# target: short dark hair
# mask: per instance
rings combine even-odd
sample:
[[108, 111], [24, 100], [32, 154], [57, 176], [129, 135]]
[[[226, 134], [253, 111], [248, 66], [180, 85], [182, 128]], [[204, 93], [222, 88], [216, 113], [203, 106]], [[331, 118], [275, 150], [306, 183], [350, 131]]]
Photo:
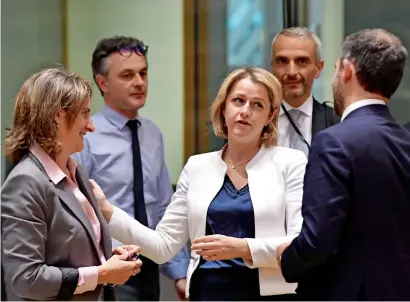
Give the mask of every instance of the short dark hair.
[[379, 94], [386, 98], [390, 98], [397, 89], [403, 76], [405, 63], [407, 58], [407, 50], [402, 44], [400, 39], [393, 34], [383, 29], [363, 29], [346, 37], [342, 47], [342, 54], [340, 64], [343, 69], [343, 59], [347, 59], [353, 63], [356, 69], [356, 75], [360, 84], [366, 91]]
[[[105, 63], [107, 57], [111, 54], [119, 51], [124, 48], [133, 48], [140, 47], [144, 48], [147, 46], [140, 40], [132, 37], [120, 36], [112, 36], [114, 37], [105, 38], [101, 39], [97, 44], [92, 56], [92, 63], [91, 63], [94, 81], [96, 80], [96, 76], [99, 74], [105, 75], [107, 71], [105, 70], [106, 66]], [[147, 60], [147, 53], [143, 53], [144, 56]], [[99, 89], [102, 95], [104, 93]]]

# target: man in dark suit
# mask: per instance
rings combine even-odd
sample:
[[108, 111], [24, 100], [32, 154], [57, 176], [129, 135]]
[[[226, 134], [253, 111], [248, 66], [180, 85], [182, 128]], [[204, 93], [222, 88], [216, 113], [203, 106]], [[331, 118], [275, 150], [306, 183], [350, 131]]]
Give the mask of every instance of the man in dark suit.
[[312, 139], [319, 131], [327, 128], [339, 122], [339, 118], [334, 115], [333, 108], [315, 99], [312, 95], [312, 88], [314, 80], [320, 76], [324, 63], [322, 59], [320, 50], [321, 44], [320, 39], [313, 33], [306, 28], [302, 27], [287, 28], [277, 34], [273, 40], [272, 45], [272, 54], [271, 65], [273, 74], [280, 80], [283, 88], [283, 100], [278, 122], [279, 134], [278, 145], [297, 149], [302, 151], [308, 156], [310, 143]]
[[301, 232], [286, 249], [287, 243], [277, 248], [277, 257], [287, 282], [298, 282], [297, 292], [301, 300], [401, 300], [410, 298], [410, 140], [410, 133], [400, 126], [391, 115], [386, 104], [399, 85], [402, 78], [407, 52], [399, 39], [389, 32], [379, 29], [359, 31], [347, 37], [343, 44], [342, 53], [336, 64], [333, 85], [336, 114], [342, 115], [341, 123], [318, 133], [313, 141], [305, 176], [302, 212], [304, 220]]

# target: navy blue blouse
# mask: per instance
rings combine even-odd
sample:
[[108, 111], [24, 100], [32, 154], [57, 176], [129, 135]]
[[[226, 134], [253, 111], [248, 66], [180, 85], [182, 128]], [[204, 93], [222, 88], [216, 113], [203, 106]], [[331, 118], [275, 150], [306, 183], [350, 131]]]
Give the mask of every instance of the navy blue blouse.
[[[235, 187], [228, 176], [226, 174], [223, 186], [209, 206], [207, 214], [206, 235], [219, 234], [239, 238], [255, 238], [255, 233], [254, 214], [253, 207], [249, 191], [248, 185], [238, 190]], [[245, 265], [241, 257], [230, 260], [216, 261], [206, 261], [201, 258], [200, 268], [202, 269], [228, 267], [244, 267]]]

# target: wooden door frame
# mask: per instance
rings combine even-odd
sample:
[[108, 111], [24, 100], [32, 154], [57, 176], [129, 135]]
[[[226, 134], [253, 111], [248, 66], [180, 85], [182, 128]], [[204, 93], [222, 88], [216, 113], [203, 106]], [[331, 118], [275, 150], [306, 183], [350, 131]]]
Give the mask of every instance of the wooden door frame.
[[184, 132], [184, 151], [183, 162], [185, 164], [189, 157], [195, 154], [209, 151], [208, 127], [209, 113], [209, 59], [208, 2], [205, 0], [183, 0], [184, 52]]

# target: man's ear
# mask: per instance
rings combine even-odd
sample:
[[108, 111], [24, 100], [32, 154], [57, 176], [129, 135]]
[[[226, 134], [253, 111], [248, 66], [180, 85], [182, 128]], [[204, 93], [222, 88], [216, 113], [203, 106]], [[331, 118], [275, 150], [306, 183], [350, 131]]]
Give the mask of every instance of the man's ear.
[[315, 77], [316, 79], [320, 77], [322, 71], [324, 66], [324, 62], [325, 61], [321, 60], [316, 64], [316, 70]]
[[97, 74], [95, 78], [96, 83], [99, 89], [105, 93], [108, 91], [108, 86], [106, 78], [100, 74]]
[[341, 78], [343, 82], [345, 82], [349, 81], [356, 72], [355, 73], [355, 68], [353, 64], [347, 59], [343, 59], [342, 66], [343, 64], [343, 69], [341, 72]]

